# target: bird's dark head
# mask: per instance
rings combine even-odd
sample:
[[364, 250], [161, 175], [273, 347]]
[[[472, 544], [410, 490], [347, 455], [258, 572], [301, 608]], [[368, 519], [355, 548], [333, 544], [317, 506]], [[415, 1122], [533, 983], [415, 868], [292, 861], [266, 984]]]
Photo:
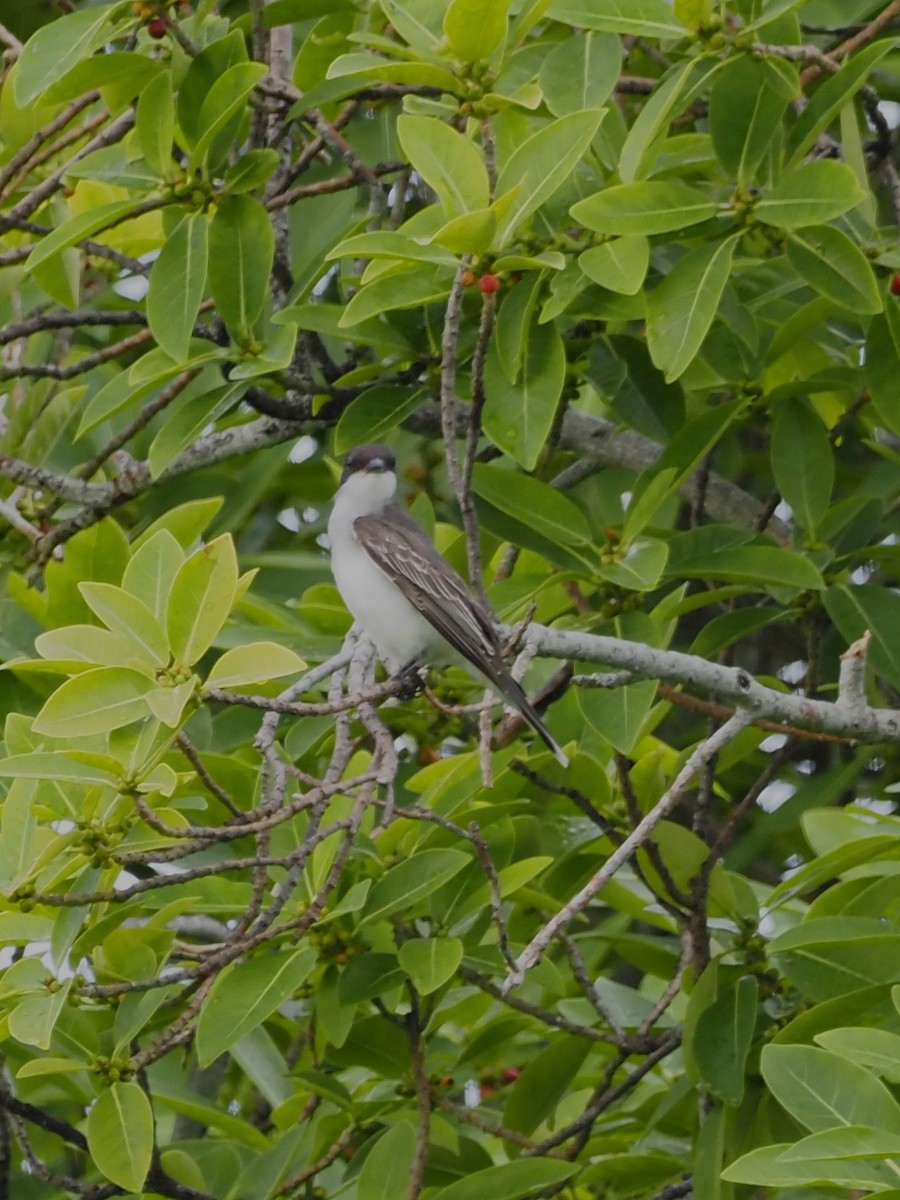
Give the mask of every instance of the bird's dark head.
[[395, 472], [395, 454], [388, 446], [380, 444], [366, 444], [353, 449], [347, 454], [341, 480], [343, 485], [351, 476], [363, 473], [373, 475]]

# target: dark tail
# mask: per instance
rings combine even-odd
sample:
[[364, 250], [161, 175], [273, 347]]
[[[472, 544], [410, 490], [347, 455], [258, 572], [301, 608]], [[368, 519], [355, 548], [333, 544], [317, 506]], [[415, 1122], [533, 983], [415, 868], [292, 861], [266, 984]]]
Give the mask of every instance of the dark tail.
[[491, 682], [503, 698], [516, 708], [524, 719], [545, 743], [559, 763], [564, 767], [568, 767], [569, 761], [567, 756], [545, 725], [540, 715], [531, 703], [527, 695], [503, 664], [500, 670], [497, 664], [491, 664], [492, 669], [488, 675]]

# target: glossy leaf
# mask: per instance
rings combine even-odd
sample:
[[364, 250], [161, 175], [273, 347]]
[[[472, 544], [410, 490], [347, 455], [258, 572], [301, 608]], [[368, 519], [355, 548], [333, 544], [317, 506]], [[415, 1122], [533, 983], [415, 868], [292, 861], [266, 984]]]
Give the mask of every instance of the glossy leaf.
[[463, 944], [458, 938], [414, 938], [403, 943], [398, 950], [398, 959], [402, 968], [409, 976], [420, 995], [430, 995], [450, 980], [456, 972], [463, 955]]
[[648, 302], [648, 346], [653, 363], [663, 371], [668, 381], [679, 378], [694, 360], [716, 316], [723, 292], [730, 277], [735, 245], [733, 238], [722, 242], [704, 246], [687, 254], [650, 295]]
[[508, 1163], [478, 1171], [439, 1190], [432, 1200], [490, 1200], [524, 1200], [556, 1185], [560, 1185], [574, 1174], [578, 1168], [574, 1164], [542, 1158]]
[[[108, 36], [111, 15], [110, 4], [69, 13], [42, 26], [28, 41], [20, 56], [14, 84], [16, 101], [19, 106], [24, 106], [34, 101], [50, 86], [100, 46]], [[53, 63], [52, 76], [47, 71], [47, 63]]]
[[620, 40], [613, 35], [596, 33], [587, 28], [577, 38], [561, 41], [544, 57], [538, 77], [545, 101], [554, 116], [561, 117], [573, 112], [599, 108], [611, 95], [621, 70], [622, 50]]
[[175, 114], [172, 77], [167, 73], [161, 73], [141, 91], [136, 108], [135, 133], [144, 158], [152, 169], [161, 177], [167, 178], [172, 174], [174, 167], [172, 152], [175, 123]]
[[562, 543], [575, 545], [590, 542], [590, 529], [584, 515], [568, 497], [536, 479], [489, 464], [476, 464], [473, 476], [474, 491], [497, 508], [515, 517], [527, 514], [527, 520], [537, 532], [548, 538]]
[[842, 215], [860, 203], [864, 195], [852, 170], [845, 164], [829, 160], [818, 160], [805, 163], [783, 176], [755, 207], [755, 216], [763, 223], [791, 230], [818, 225]]
[[650, 259], [649, 244], [646, 237], [640, 234], [633, 234], [606, 241], [582, 253], [577, 260], [581, 269], [591, 280], [612, 291], [632, 295], [639, 291], [645, 279]]
[[577, 27], [640, 37], [663, 38], [682, 37], [686, 30], [673, 16], [671, 8], [662, 0], [557, 0], [550, 7], [548, 14], [555, 20], [566, 22]]
[[373, 1149], [367, 1154], [359, 1175], [357, 1194], [360, 1200], [392, 1200], [402, 1193], [408, 1182], [416, 1149], [416, 1133], [412, 1124], [402, 1120], [381, 1134]]
[[468, 855], [458, 850], [447, 849], [443, 850], [434, 849], [421, 852], [413, 858], [399, 864], [391, 869], [372, 887], [363, 910], [363, 920], [367, 922], [381, 920], [402, 909], [410, 909], [421, 899], [425, 898], [461, 871], [471, 861]]
[[231, 609], [237, 587], [238, 573], [236, 556], [231, 538], [225, 534], [195, 553], [183, 563], [173, 581], [167, 609], [167, 630], [176, 663], [191, 665], [206, 651], [221, 628]]
[[153, 267], [146, 304], [148, 321], [156, 341], [177, 363], [187, 359], [194, 325], [205, 288], [207, 275], [209, 223], [204, 216], [197, 214], [185, 217], [166, 241]]
[[266, 211], [257, 199], [244, 195], [225, 197], [209, 225], [209, 286], [218, 309], [229, 328], [240, 334], [248, 333], [261, 312], [265, 301], [274, 253], [274, 235]]
[[771, 1045], [764, 1048], [761, 1057], [761, 1068], [766, 1084], [785, 1109], [797, 1120], [814, 1133], [842, 1126], [862, 1125], [900, 1134], [900, 1107], [885, 1086], [862, 1067], [818, 1047]]
[[847, 234], [833, 227], [823, 225], [804, 230], [791, 236], [786, 247], [788, 259], [801, 276], [817, 291], [841, 306], [860, 313], [875, 313], [881, 310], [882, 302], [872, 268], [867, 258]]
[[810, 535], [814, 536], [830, 503], [835, 471], [831, 444], [821, 420], [808, 406], [799, 401], [788, 401], [780, 410], [775, 421], [772, 436], [772, 467], [776, 483], [783, 497], [791, 507], [797, 520]]
[[465, 62], [476, 62], [490, 57], [503, 43], [507, 30], [507, 16], [510, 0], [450, 0], [444, 18], [443, 26], [451, 51]]
[[102, 1092], [90, 1110], [87, 1121], [87, 1134], [88, 1146], [94, 1161], [104, 1176], [128, 1192], [141, 1192], [152, 1161], [154, 1138], [154, 1121], [150, 1103], [143, 1089], [136, 1082], [114, 1082]]
[[617, 235], [649, 235], [675, 231], [706, 220], [715, 215], [718, 205], [699, 189], [679, 181], [663, 182], [650, 181], [610, 187], [575, 204], [570, 211], [574, 219], [589, 228], [602, 233]]
[[125, 667], [99, 667], [84, 672], [64, 682], [49, 698], [35, 719], [34, 728], [36, 732], [59, 738], [79, 737], [110, 731], [144, 718], [149, 714], [146, 698], [157, 686], [146, 675]]
[[432, 117], [405, 115], [398, 118], [397, 129], [401, 145], [410, 162], [439, 196], [448, 217], [455, 217], [471, 211], [485, 208], [490, 200], [487, 174], [482, 157], [475, 145], [447, 124]]
[[484, 428], [489, 437], [526, 470], [533, 470], [554, 421], [565, 379], [566, 360], [564, 344], [555, 327], [548, 325], [530, 325], [524, 350], [522, 372], [515, 386], [510, 386], [493, 351], [488, 356], [485, 373], [486, 400], [483, 417]]
[[729, 59], [714, 80], [710, 97], [710, 130], [717, 157], [724, 170], [744, 187], [752, 182], [771, 147], [789, 101], [784, 92], [778, 70], [764, 59], [756, 60], [748, 56], [739, 55]]
[[309, 946], [292, 952], [251, 958], [218, 975], [201, 1011], [196, 1034], [198, 1058], [202, 1066], [206, 1066], [272, 1015], [280, 1005], [286, 1001], [306, 979], [315, 965], [315, 953]]
[[206, 687], [227, 688], [266, 681], [302, 671], [307, 664], [289, 649], [274, 642], [255, 642], [228, 650], [217, 660], [206, 679]]
[[577, 162], [583, 157], [603, 118], [604, 111], [574, 112], [562, 117], [538, 130], [515, 149], [499, 173], [496, 190], [497, 197], [502, 202], [498, 209], [497, 245], [501, 246], [508, 241], [517, 228], [561, 187]]

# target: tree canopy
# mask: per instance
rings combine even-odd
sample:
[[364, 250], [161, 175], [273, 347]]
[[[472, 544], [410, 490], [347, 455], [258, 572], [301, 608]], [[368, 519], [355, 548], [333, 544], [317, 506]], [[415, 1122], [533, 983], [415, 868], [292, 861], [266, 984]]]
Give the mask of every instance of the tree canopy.
[[[900, 198], [891, 101], [900, 97], [899, 0], [120, 0], [7, 8], [0, 96], [0, 534], [3, 745], [0, 749], [0, 1193], [22, 1200], [127, 1195], [193, 1200], [516, 1200], [526, 1198], [896, 1195], [900, 1159], [900, 753]], [[363, 441], [389, 441], [400, 462], [402, 499], [499, 617], [511, 656], [572, 763], [564, 770], [513, 714], [501, 714], [459, 670], [432, 673], [417, 696], [378, 667], [332, 584], [323, 532], [343, 453]]]

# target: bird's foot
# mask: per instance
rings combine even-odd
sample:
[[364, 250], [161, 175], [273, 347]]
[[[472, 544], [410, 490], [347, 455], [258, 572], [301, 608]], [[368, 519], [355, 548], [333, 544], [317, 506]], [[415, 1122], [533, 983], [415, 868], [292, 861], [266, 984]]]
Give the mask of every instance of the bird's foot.
[[397, 697], [402, 700], [411, 699], [424, 688], [425, 682], [423, 674], [423, 665], [419, 659], [412, 659], [402, 665], [392, 674], [391, 678], [398, 685]]

